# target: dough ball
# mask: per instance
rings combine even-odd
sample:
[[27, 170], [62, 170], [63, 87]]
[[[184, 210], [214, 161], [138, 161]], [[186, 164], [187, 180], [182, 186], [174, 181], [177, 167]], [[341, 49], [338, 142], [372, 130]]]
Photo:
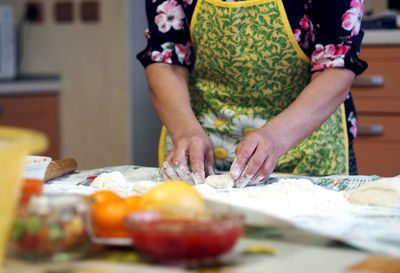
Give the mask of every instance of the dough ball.
[[205, 180], [205, 183], [209, 185], [214, 188], [219, 189], [231, 188], [234, 186], [234, 182], [230, 175], [228, 174], [224, 174], [222, 175], [212, 175], [208, 176]]
[[132, 193], [138, 195], [142, 195], [144, 194], [152, 188], [157, 185], [157, 183], [152, 181], [142, 180], [144, 181], [138, 181], [133, 183], [132, 188]]
[[354, 204], [365, 205], [400, 208], [400, 178], [385, 178], [370, 182], [363, 185], [358, 188], [348, 192], [346, 196], [349, 202]]
[[129, 187], [124, 176], [121, 172], [115, 171], [108, 173], [102, 173], [95, 178], [90, 185], [91, 186], [100, 189], [108, 189], [110, 190], [122, 188], [127, 188]]

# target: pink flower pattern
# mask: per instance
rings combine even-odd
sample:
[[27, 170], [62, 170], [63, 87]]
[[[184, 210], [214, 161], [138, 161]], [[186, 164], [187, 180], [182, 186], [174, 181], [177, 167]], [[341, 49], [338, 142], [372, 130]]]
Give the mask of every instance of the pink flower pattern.
[[163, 48], [163, 51], [162, 52], [158, 51], [155, 51], [151, 52], [151, 59], [156, 62], [168, 63], [171, 64], [172, 62], [173, 50], [175, 45], [173, 43], [169, 42], [168, 43], [164, 43], [161, 47]]
[[364, 0], [352, 0], [350, 4], [351, 9], [349, 9], [343, 14], [342, 19], [342, 27], [346, 30], [351, 31], [351, 35], [356, 35], [360, 32], [361, 24], [361, 20], [364, 13]]
[[183, 19], [185, 18], [185, 14], [182, 5], [179, 5], [177, 1], [173, 0], [167, 0], [158, 6], [156, 10], [158, 14], [155, 18], [155, 22], [160, 32], [165, 33], [169, 31], [171, 27], [176, 30], [182, 29], [183, 25]]
[[310, 42], [315, 42], [314, 26], [312, 22], [307, 14], [305, 14], [301, 19], [299, 24], [301, 29], [303, 29], [305, 33], [305, 36], [303, 41], [302, 42], [300, 38], [300, 44], [304, 49], [308, 49], [310, 45]]
[[349, 132], [352, 134], [353, 138], [355, 138], [357, 137], [357, 133], [358, 123], [357, 119], [354, 113], [355, 112], [350, 112], [349, 116], [348, 116], [347, 120], [350, 124]]
[[317, 43], [315, 51], [312, 54], [311, 59], [312, 71], [316, 71], [321, 70], [326, 68], [339, 67], [344, 67], [344, 58], [346, 54], [350, 49], [350, 46], [346, 45], [337, 45], [329, 44], [324, 47], [323, 45]]
[[185, 45], [181, 44], [176, 44], [175, 47], [175, 51], [177, 55], [178, 61], [182, 64], [191, 65], [191, 61], [190, 57], [191, 53], [191, 49], [192, 45], [191, 42], [189, 42]]

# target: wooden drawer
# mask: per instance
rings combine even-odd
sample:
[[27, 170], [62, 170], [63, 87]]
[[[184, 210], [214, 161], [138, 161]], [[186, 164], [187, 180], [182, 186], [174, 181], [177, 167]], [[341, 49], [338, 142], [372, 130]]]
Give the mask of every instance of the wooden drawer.
[[358, 135], [356, 140], [361, 142], [365, 141], [370, 142], [385, 142], [396, 141], [400, 142], [400, 115], [381, 116], [371, 115], [359, 115], [358, 120]]
[[377, 113], [400, 112], [400, 79], [399, 75], [400, 67], [400, 48], [376, 48], [362, 48], [362, 58], [368, 62], [369, 66], [367, 70], [354, 81], [352, 92], [357, 108], [358, 112], [373, 112]]
[[384, 176], [394, 176], [400, 174], [400, 63], [400, 47], [386, 47], [366, 47], [361, 50], [361, 58], [367, 61], [369, 65], [367, 71], [356, 79], [352, 89], [355, 105], [359, 115], [358, 125], [359, 133], [354, 143], [355, 152], [357, 158], [359, 174], [370, 175], [374, 174]]
[[28, 128], [39, 130], [46, 134], [50, 142], [49, 148], [46, 152], [42, 153], [56, 159], [60, 158], [59, 139], [59, 130], [58, 101], [58, 95], [50, 94], [46, 94], [44, 95], [4, 96], [0, 97], [0, 124], [3, 125]]
[[375, 174], [383, 176], [392, 176], [400, 174], [400, 115], [385, 116], [367, 115], [359, 115], [359, 134], [354, 143], [358, 166], [358, 173], [364, 175], [370, 175]]
[[393, 176], [400, 175], [400, 143], [386, 143], [372, 142], [374, 143], [356, 141], [354, 147], [357, 159], [358, 169], [358, 173], [361, 175], [372, 175], [389, 176]]

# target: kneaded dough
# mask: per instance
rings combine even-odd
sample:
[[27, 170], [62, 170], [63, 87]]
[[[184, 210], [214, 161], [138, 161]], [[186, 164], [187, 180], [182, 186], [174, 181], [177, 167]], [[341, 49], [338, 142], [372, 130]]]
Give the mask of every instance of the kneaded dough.
[[155, 182], [146, 180], [142, 180], [144, 181], [138, 181], [133, 183], [132, 188], [132, 193], [138, 195], [142, 195], [144, 194], [158, 184]]
[[387, 207], [391, 207], [400, 208], [400, 176], [395, 178], [385, 178], [370, 182], [363, 185], [358, 188], [348, 192], [346, 196], [347, 200], [353, 204], [366, 205]]
[[231, 188], [234, 186], [234, 182], [230, 175], [226, 174], [221, 174], [223, 175], [212, 175], [208, 176], [205, 180], [205, 184], [207, 184], [214, 188], [219, 189]]
[[121, 189], [125, 189], [129, 187], [126, 180], [124, 176], [121, 172], [117, 171], [112, 171], [114, 172], [106, 173], [102, 173], [95, 178], [89, 186], [94, 187], [100, 189], [106, 189], [110, 190]]

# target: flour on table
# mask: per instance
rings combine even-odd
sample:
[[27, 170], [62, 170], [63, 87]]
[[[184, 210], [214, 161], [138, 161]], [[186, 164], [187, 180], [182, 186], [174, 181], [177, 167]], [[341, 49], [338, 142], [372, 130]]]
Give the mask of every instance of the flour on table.
[[205, 183], [197, 185], [194, 186], [199, 193], [203, 196], [209, 196], [207, 197], [213, 196], [218, 194], [218, 191], [213, 187]]
[[129, 188], [129, 186], [124, 176], [121, 172], [117, 171], [112, 171], [114, 172], [106, 173], [102, 173], [96, 177], [90, 185], [92, 187], [94, 187], [100, 189], [109, 189], [109, 190]]
[[222, 189], [231, 188], [234, 186], [234, 182], [232, 178], [229, 174], [224, 174], [220, 175], [212, 175], [208, 176], [205, 180], [205, 184], [217, 189]]
[[348, 201], [354, 204], [363, 205], [367, 205], [387, 207], [395, 207], [400, 208], [400, 177], [395, 177], [393, 178], [384, 178], [371, 182], [365, 184], [356, 189], [349, 191], [346, 195]]
[[319, 186], [315, 185], [310, 181], [306, 179], [280, 179], [278, 182], [267, 185], [251, 187], [240, 189], [233, 188], [225, 191], [219, 191], [217, 195], [201, 192], [205, 198], [219, 202], [227, 203], [236, 206], [271, 214], [285, 219], [301, 215], [331, 215], [341, 211], [351, 205], [345, 198], [343, 193], [329, 190]]

